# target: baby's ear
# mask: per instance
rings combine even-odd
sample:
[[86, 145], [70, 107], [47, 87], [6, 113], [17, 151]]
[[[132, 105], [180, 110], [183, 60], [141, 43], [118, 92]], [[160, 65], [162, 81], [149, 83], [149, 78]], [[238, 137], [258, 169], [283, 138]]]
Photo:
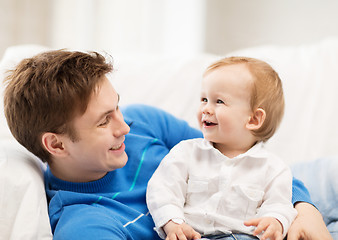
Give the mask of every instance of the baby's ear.
[[260, 128], [263, 124], [265, 120], [266, 116], [266, 114], [265, 110], [261, 108], [257, 108], [253, 113], [246, 125], [247, 129], [252, 130], [256, 130]]

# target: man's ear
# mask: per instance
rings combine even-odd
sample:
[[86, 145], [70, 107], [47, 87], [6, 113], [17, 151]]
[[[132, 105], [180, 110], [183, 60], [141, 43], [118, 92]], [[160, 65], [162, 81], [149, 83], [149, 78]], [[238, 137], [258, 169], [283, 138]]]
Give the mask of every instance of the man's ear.
[[48, 152], [54, 156], [61, 156], [66, 154], [66, 151], [60, 136], [57, 134], [49, 132], [47, 132], [42, 135], [42, 143], [44, 147]]
[[253, 113], [246, 125], [247, 129], [252, 130], [256, 130], [260, 128], [263, 124], [265, 120], [266, 116], [266, 114], [265, 110], [261, 108], [257, 108]]

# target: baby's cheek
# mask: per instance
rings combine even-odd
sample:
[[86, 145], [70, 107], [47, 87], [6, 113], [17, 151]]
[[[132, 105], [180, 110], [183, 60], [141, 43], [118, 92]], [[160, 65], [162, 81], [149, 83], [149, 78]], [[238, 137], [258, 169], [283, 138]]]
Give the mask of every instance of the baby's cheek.
[[202, 122], [201, 124], [202, 115], [202, 112], [199, 108], [196, 115], [199, 126], [201, 127]]

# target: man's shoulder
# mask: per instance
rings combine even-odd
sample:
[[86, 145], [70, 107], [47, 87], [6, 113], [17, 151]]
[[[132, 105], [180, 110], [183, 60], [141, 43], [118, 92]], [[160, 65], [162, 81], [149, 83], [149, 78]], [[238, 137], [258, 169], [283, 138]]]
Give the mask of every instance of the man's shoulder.
[[68, 205], [63, 205], [62, 209], [60, 212], [59, 216], [50, 216], [51, 220], [51, 223], [55, 225], [54, 229], [54, 240], [61, 239], [135, 239], [139, 236], [145, 236], [141, 239], [156, 239], [156, 233], [153, 229], [154, 225], [150, 216], [140, 212], [120, 202], [103, 197], [98, 203], [88, 203], [84, 200], [78, 201]]
[[131, 105], [126, 105], [121, 107], [121, 110], [124, 116], [127, 116], [132, 115], [130, 116], [136, 115], [140, 115], [152, 113], [156, 114], [157, 113], [163, 113], [164, 111], [156, 107], [148, 105], [142, 104], [129, 104]]
[[130, 126], [135, 124], [138, 125], [142, 125], [147, 128], [152, 128], [155, 132], [157, 128], [163, 130], [169, 127], [176, 126], [176, 129], [185, 128], [189, 125], [183, 120], [179, 119], [172, 114], [162, 109], [152, 106], [140, 104], [131, 104], [133, 105], [128, 105], [121, 107], [122, 114], [126, 122]]
[[130, 125], [136, 122], [148, 124], [148, 123], [155, 122], [155, 123], [160, 119], [168, 117], [170, 114], [158, 108], [152, 106], [140, 104], [130, 104], [132, 105], [121, 106], [121, 111], [125, 120], [128, 125]]

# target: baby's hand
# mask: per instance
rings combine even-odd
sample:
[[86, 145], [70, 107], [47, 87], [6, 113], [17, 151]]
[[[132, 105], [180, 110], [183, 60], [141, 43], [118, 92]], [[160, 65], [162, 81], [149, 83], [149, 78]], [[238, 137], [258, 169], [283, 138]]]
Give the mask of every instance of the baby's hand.
[[258, 218], [249, 220], [243, 223], [247, 226], [255, 226], [256, 228], [252, 235], [256, 236], [262, 234], [260, 238], [262, 240], [270, 239], [271, 240], [283, 240], [283, 229], [282, 225], [276, 218], [270, 217], [261, 217], [263, 218]]
[[167, 235], [166, 240], [191, 240], [200, 239], [201, 237], [201, 235], [192, 228], [192, 227], [185, 223], [180, 224], [174, 223], [174, 222], [170, 220], [167, 224], [162, 227]]

